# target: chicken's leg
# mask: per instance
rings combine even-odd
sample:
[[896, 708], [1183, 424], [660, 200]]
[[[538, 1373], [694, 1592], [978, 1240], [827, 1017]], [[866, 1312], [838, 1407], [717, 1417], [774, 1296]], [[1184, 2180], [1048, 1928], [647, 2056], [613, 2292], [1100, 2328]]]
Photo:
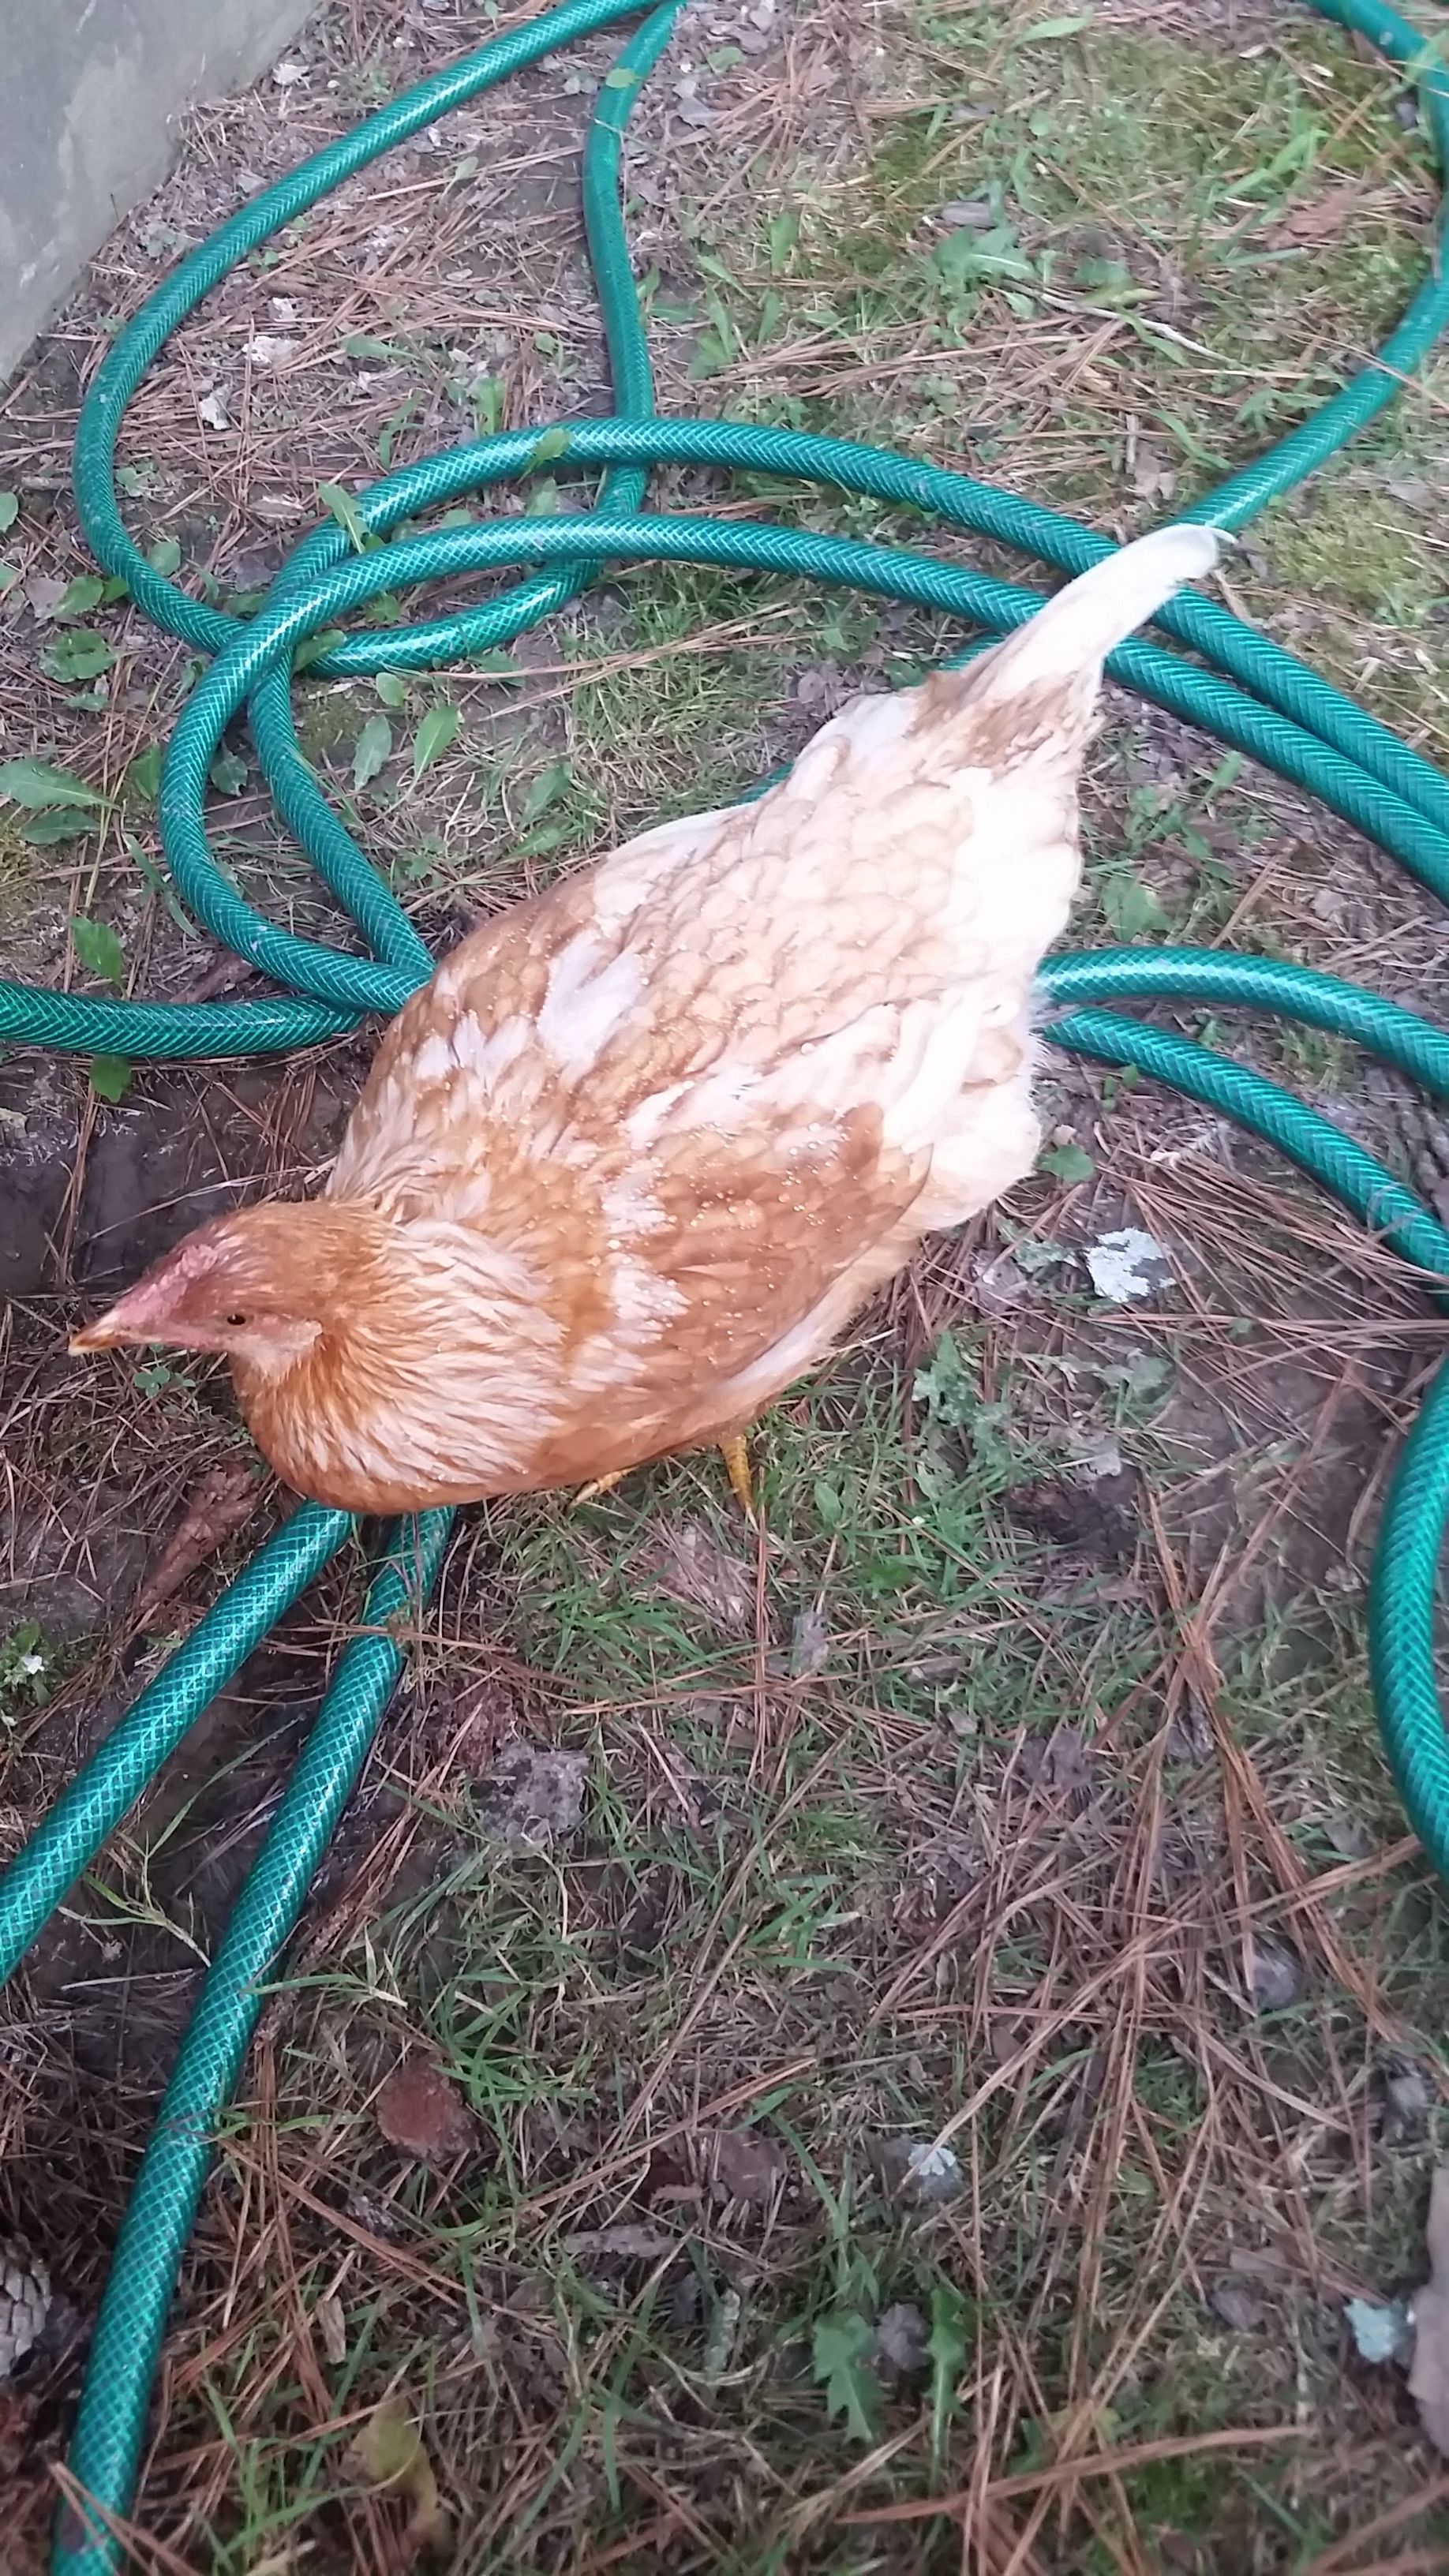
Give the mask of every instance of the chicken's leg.
[[744, 1434], [735, 1434], [719, 1443], [733, 1492], [750, 1520], [755, 1521], [755, 1510], [752, 1480], [747, 1441]]
[[[733, 1492], [752, 1523], [755, 1515], [752, 1478], [747, 1441], [743, 1434], [736, 1434], [719, 1443]], [[573, 1499], [576, 1508], [603, 1496], [619, 1484], [628, 1470], [620, 1469], [589, 1482], [577, 1490]]]

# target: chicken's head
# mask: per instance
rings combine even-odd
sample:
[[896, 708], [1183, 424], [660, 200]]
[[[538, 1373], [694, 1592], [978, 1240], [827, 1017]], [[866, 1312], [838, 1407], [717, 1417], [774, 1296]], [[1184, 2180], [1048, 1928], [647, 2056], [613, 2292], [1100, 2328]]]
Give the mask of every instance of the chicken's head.
[[305, 1357], [363, 1287], [371, 1230], [368, 1211], [353, 1205], [318, 1201], [298, 1204], [268, 1201], [213, 1220], [186, 1237], [95, 1321], [71, 1338], [72, 1354], [97, 1352], [127, 1344], [162, 1344], [226, 1356], [265, 1378], [284, 1373]]

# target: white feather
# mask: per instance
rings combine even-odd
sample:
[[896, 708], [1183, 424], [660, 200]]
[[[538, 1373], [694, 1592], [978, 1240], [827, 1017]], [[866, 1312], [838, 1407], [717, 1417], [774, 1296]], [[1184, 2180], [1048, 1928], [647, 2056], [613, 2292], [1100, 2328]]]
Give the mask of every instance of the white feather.
[[1184, 583], [1200, 579], [1213, 570], [1219, 558], [1221, 535], [1212, 527], [1180, 523], [1140, 537], [1072, 581], [979, 667], [981, 697], [1008, 699], [1041, 681], [1095, 672], [1107, 655], [1155, 615]]

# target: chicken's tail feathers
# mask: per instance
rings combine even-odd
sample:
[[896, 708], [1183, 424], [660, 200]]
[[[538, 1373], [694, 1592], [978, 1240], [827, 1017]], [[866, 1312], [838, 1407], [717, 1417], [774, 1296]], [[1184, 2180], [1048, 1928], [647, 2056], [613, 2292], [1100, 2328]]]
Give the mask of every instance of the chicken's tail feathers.
[[1219, 558], [1221, 533], [1209, 526], [1183, 522], [1149, 533], [1118, 550], [1069, 583], [977, 667], [980, 696], [1011, 699], [1042, 682], [1095, 679], [1106, 656], [1155, 615], [1182, 585], [1211, 573]]

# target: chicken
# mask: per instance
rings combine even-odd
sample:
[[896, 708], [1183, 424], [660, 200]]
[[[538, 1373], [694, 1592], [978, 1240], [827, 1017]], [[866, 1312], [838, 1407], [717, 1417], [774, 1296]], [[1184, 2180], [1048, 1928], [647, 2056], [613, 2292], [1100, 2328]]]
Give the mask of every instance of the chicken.
[[1184, 524], [1140, 539], [1064, 588], [1029, 623], [965, 669], [844, 706], [760, 800], [655, 828], [467, 936], [388, 1027], [320, 1199], [262, 1203], [207, 1222], [71, 1343], [76, 1352], [154, 1342], [227, 1355], [249, 1431], [281, 1477], [302, 1494], [346, 1509], [392, 1513], [556, 1486], [602, 1483], [663, 1454], [718, 1442], [741, 1482], [742, 1436], [757, 1414], [812, 1366], [927, 1232], [961, 1224], [1030, 1171], [1041, 1138], [1032, 1102], [1034, 976], [1065, 924], [1079, 874], [1077, 784], [1107, 652], [1217, 558], [1213, 532]]

